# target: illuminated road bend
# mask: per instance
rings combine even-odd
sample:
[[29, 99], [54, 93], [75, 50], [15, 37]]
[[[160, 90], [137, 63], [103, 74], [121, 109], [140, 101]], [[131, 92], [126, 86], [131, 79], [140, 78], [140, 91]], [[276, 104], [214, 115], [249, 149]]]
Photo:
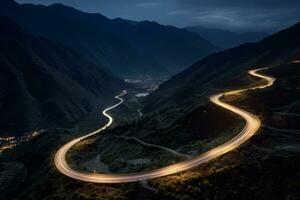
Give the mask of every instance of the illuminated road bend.
[[217, 94], [210, 97], [210, 101], [221, 107], [230, 111], [242, 117], [246, 121], [246, 125], [241, 132], [229, 141], [192, 159], [181, 162], [154, 170], [139, 173], [119, 174], [107, 174], [89, 173], [76, 171], [70, 168], [65, 159], [67, 151], [74, 145], [80, 141], [86, 138], [101, 132], [113, 123], [113, 119], [107, 112], [123, 103], [122, 95], [126, 94], [125, 90], [121, 95], [114, 97], [121, 101], [115, 105], [104, 110], [103, 113], [109, 120], [105, 126], [94, 132], [79, 138], [73, 140], [61, 147], [56, 154], [54, 159], [55, 165], [60, 172], [69, 177], [78, 180], [96, 183], [123, 183], [141, 181], [165, 176], [173, 174], [194, 168], [202, 164], [218, 157], [238, 147], [245, 142], [255, 134], [261, 126], [261, 122], [258, 117], [246, 111], [221, 101], [221, 98], [225, 95], [235, 94], [249, 90], [260, 89], [271, 86], [274, 82], [275, 78], [256, 73], [261, 70], [268, 69], [263, 67], [262, 69], [250, 70], [249, 73], [253, 76], [259, 77], [266, 80], [266, 83], [262, 85], [250, 88], [238, 90]]

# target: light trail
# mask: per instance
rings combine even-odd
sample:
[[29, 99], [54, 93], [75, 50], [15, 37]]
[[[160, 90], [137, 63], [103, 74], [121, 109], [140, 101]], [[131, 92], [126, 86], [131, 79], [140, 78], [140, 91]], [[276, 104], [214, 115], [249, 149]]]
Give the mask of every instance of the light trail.
[[221, 101], [221, 98], [226, 95], [238, 94], [245, 91], [257, 89], [262, 89], [273, 85], [276, 79], [272, 77], [267, 76], [257, 73], [257, 72], [268, 68], [261, 68], [263, 69], [250, 70], [249, 73], [253, 76], [261, 78], [266, 80], [266, 84], [264, 84], [250, 88], [221, 93], [211, 96], [210, 99], [213, 103], [240, 116], [246, 121], [246, 124], [242, 131], [229, 141], [192, 159], [181, 162], [154, 170], [139, 173], [119, 174], [103, 174], [89, 173], [76, 171], [70, 168], [66, 161], [66, 154], [72, 146], [84, 139], [99, 133], [104, 130], [112, 124], [113, 119], [107, 112], [123, 103], [122, 95], [127, 94], [124, 92], [115, 98], [119, 99], [121, 101], [115, 105], [104, 110], [103, 113], [109, 120], [107, 124], [100, 129], [82, 137], [73, 140], [61, 147], [56, 154], [54, 159], [55, 165], [62, 174], [74, 179], [88, 182], [99, 183], [123, 183], [141, 181], [165, 176], [185, 171], [196, 167], [204, 163], [212, 160], [231, 151], [244, 143], [252, 137], [257, 132], [261, 125], [261, 122], [258, 117], [246, 111]]

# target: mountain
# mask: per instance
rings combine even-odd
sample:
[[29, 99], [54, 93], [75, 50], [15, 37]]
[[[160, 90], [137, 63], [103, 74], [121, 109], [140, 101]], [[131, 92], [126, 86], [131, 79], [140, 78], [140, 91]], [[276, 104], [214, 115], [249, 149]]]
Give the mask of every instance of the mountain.
[[189, 27], [186, 27], [186, 29], [192, 32], [194, 32], [198, 34], [202, 37], [209, 41], [213, 44], [226, 49], [230, 48], [249, 42], [256, 42], [268, 36], [268, 33], [262, 32], [249, 32], [239, 33], [226, 30], [218, 29], [211, 29], [199, 26], [193, 26]]
[[[146, 99], [149, 111], [137, 120], [119, 122], [94, 138], [82, 141], [68, 152], [67, 160], [71, 168], [93, 173], [102, 172], [117, 173], [145, 171], [176, 163], [180, 160], [187, 160], [186, 156], [196, 156], [230, 140], [240, 132], [246, 123], [236, 115], [208, 102], [208, 95], [229, 88], [243, 88], [251, 84], [257, 84], [258, 79], [248, 76], [246, 72], [249, 68], [273, 65], [270, 69], [263, 72], [277, 79], [273, 86], [261, 90], [247, 91], [236, 98], [225, 97], [224, 101], [253, 113], [261, 119], [263, 125], [255, 135], [238, 148], [216, 159], [184, 172], [146, 181], [147, 185], [138, 183], [122, 184], [95, 184], [88, 182], [74, 180], [58, 172], [53, 162], [55, 152], [72, 138], [78, 137], [76, 131], [67, 129], [49, 130], [9, 150], [5, 150], [0, 157], [0, 199], [48, 199], [82, 200], [87, 199], [143, 199], [147, 200], [162, 199], [220, 199], [224, 200], [241, 199], [249, 200], [256, 199], [266, 200], [299, 199], [300, 142], [299, 137], [300, 89], [299, 85], [300, 75], [300, 63], [290, 61], [300, 59], [300, 24], [269, 37], [258, 43], [245, 45], [209, 56], [172, 78]], [[21, 61], [28, 60], [37, 62], [32, 57], [44, 60], [43, 54], [38, 54], [34, 44], [44, 41], [42, 48], [50, 49], [50, 44], [66, 52], [72, 51], [44, 39], [29, 36], [9, 23], [3, 23], [2, 30], [4, 37], [0, 46], [7, 49], [4, 53], [18, 55], [13, 57], [1, 57], [1, 60], [8, 60], [15, 70], [21, 70], [15, 76], [23, 80], [24, 64], [20, 65]], [[69, 78], [77, 84], [76, 78], [68, 75], [67, 65], [45, 65], [40, 65], [44, 72], [51, 70], [55, 74], [61, 73], [65, 80]], [[22, 57], [24, 48], [16, 48], [15, 46], [31, 43], [26, 49], [27, 54]], [[1, 78], [0, 91], [10, 91]], [[52, 48], [51, 52], [61, 61], [61, 51], [58, 55]], [[115, 109], [113, 116], [119, 118], [119, 113]], [[76, 64], [79, 55], [75, 57], [72, 64]], [[15, 51], [7, 51], [13, 46]], [[89, 83], [86, 78], [82, 83]], [[1, 77], [7, 74], [1, 72]], [[77, 86], [76, 93], [80, 92]], [[35, 81], [31, 78], [26, 80]], [[15, 81], [10, 82], [13, 86]], [[84, 74], [85, 70], [79, 72]]]
[[24, 132], [35, 129], [58, 127], [62, 127], [78, 119], [93, 109], [95, 105], [102, 105], [123, 89], [124, 85], [122, 80], [107, 72], [101, 70], [101, 67], [95, 65], [75, 51], [65, 47], [59, 43], [55, 43], [43, 38], [31, 36], [24, 31], [12, 22], [4, 17], [0, 17], [0, 106], [0, 127], [1, 133], [15, 133]]
[[185, 30], [169, 26], [163, 26], [154, 22], [136, 22], [120, 19], [111, 20], [99, 14], [91, 14], [82, 12], [73, 8], [58, 4], [47, 6], [28, 4], [19, 4], [12, 0], [5, 0], [0, 2], [0, 13], [19, 24], [26, 30], [36, 36], [42, 36], [52, 40], [57, 41], [84, 54], [88, 59], [96, 64], [100, 64], [118, 75], [124, 76], [141, 75], [169, 75], [191, 64], [197, 60], [219, 49], [217, 48], [196, 34]]
[[257, 43], [249, 43], [218, 53], [209, 56], [196, 63], [181, 73], [176, 75], [161, 85], [158, 90], [149, 95], [145, 100], [145, 111], [151, 111], [154, 109], [158, 109], [179, 103], [183, 103], [188, 98], [194, 98], [206, 100], [211, 91], [216, 88], [223, 88], [224, 82], [229, 82], [241, 73], [256, 66], [267, 66], [271, 64], [281, 63], [300, 52], [300, 40], [299, 36], [300, 32], [300, 22], [290, 28], [275, 34]]

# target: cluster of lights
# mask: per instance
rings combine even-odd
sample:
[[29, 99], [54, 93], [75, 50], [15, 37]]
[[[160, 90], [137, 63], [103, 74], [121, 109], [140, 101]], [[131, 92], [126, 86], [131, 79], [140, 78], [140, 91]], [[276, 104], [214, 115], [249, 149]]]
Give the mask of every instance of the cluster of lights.
[[46, 131], [42, 130], [40, 131], [35, 131], [32, 133], [25, 136], [22, 136], [18, 138], [16, 137], [11, 136], [7, 137], [0, 137], [0, 153], [7, 149], [11, 149], [18, 145], [20, 143], [24, 141], [27, 141], [35, 137], [36, 137], [42, 133]]

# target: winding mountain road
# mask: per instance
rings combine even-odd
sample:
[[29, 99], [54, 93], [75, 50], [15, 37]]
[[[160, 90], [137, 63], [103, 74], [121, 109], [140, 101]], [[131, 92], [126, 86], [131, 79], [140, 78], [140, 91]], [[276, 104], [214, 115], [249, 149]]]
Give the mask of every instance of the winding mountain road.
[[74, 179], [88, 182], [99, 183], [123, 183], [141, 181], [165, 176], [188, 170], [196, 167], [204, 163], [212, 160], [240, 146], [248, 140], [257, 132], [261, 125], [261, 122], [258, 117], [246, 111], [226, 103], [221, 100], [223, 96], [228, 95], [237, 94], [245, 91], [257, 89], [262, 89], [273, 85], [275, 78], [260, 74], [257, 72], [268, 68], [261, 68], [263, 69], [250, 70], [249, 73], [253, 76], [266, 80], [266, 83], [255, 87], [244, 89], [231, 91], [214, 95], [210, 97], [210, 101], [217, 105], [234, 113], [242, 117], [246, 122], [246, 124], [242, 131], [229, 141], [192, 159], [181, 162], [154, 170], [139, 173], [119, 174], [101, 174], [81, 172], [71, 169], [66, 161], [66, 154], [72, 146], [84, 139], [99, 133], [104, 130], [112, 124], [113, 119], [107, 112], [123, 103], [123, 99], [121, 97], [127, 92], [125, 91], [116, 97], [120, 102], [104, 110], [103, 113], [109, 120], [107, 124], [100, 129], [82, 137], [74, 139], [61, 147], [57, 152], [54, 159], [55, 165], [62, 174]]

